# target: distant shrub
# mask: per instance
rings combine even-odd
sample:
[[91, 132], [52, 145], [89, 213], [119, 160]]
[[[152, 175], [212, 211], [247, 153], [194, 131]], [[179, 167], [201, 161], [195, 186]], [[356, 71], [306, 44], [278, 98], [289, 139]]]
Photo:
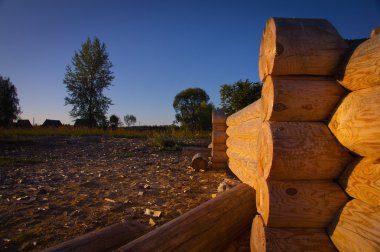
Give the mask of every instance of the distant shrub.
[[152, 143], [155, 148], [161, 151], [165, 150], [169, 151], [173, 151], [180, 150], [181, 148], [181, 142], [171, 136], [168, 135], [163, 133], [154, 133], [152, 139]]

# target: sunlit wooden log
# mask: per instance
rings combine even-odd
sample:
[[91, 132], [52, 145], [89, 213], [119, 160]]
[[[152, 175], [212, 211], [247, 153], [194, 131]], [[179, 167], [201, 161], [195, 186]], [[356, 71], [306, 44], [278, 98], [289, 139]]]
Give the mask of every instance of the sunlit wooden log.
[[353, 158], [346, 150], [344, 150], [332, 135], [325, 124], [316, 122], [264, 122], [258, 141], [259, 165], [259, 170], [265, 178], [269, 178], [273, 180], [306, 179], [336, 179]]
[[235, 126], [228, 127], [226, 131], [228, 136], [240, 139], [254, 140], [257, 139], [258, 134], [262, 126], [263, 119], [261, 118], [255, 118], [242, 122]]
[[249, 105], [235, 113], [231, 115], [227, 118], [226, 123], [228, 127], [231, 127], [242, 124], [242, 123], [253, 119], [257, 119], [261, 118], [263, 120], [265, 116], [264, 111], [262, 105], [261, 99], [260, 99]]
[[329, 252], [336, 251], [325, 230], [326, 229], [302, 228], [275, 228], [265, 227], [264, 223], [260, 215], [256, 215], [253, 221], [251, 232], [250, 246], [252, 252], [265, 252], [292, 251]]
[[251, 225], [252, 220], [256, 213], [255, 202], [255, 191], [249, 186], [245, 184], [239, 184], [231, 189], [169, 222], [148, 233], [120, 248], [118, 251], [215, 251], [220, 251], [241, 234]]
[[345, 205], [343, 209], [336, 217], [329, 229], [329, 234], [331, 239], [339, 251], [362, 251], [371, 252], [380, 251], [380, 208], [375, 206], [370, 205], [357, 199], [353, 199]]
[[262, 81], [269, 75], [316, 75], [333, 76], [335, 73], [348, 47], [346, 43], [331, 24], [327, 20], [321, 19], [276, 18], [270, 18], [267, 22], [261, 39], [259, 63], [259, 76]]
[[253, 187], [254, 188], [256, 188], [256, 182], [258, 177], [257, 162], [255, 159], [242, 157], [237, 153], [231, 152], [228, 148], [227, 153], [229, 157], [229, 158], [228, 162], [230, 170], [243, 182]]
[[266, 120], [275, 121], [322, 121], [327, 119], [338, 103], [347, 93], [347, 91], [333, 79], [321, 77], [298, 77], [286, 76], [282, 77], [268, 76], [265, 81], [262, 92], [262, 98], [263, 106], [266, 111]]
[[233, 137], [229, 137], [227, 141], [227, 146], [230, 151], [230, 152], [239, 153], [240, 156], [245, 158], [258, 160], [257, 159], [258, 154], [257, 143], [257, 138], [255, 139], [250, 140], [242, 139], [237, 139]]
[[369, 39], [361, 44], [355, 49], [348, 62], [346, 66], [342, 75], [342, 78], [338, 80], [343, 86], [353, 91], [356, 90], [372, 87], [380, 85], [380, 36], [376, 35], [376, 30], [373, 36]]
[[368, 88], [351, 92], [343, 101], [334, 114], [329, 124], [329, 127], [341, 144], [361, 156], [378, 156], [380, 148], [380, 86]]
[[324, 228], [331, 222], [339, 209], [348, 201], [348, 197], [337, 183], [326, 180], [275, 181], [260, 179], [257, 184], [256, 191], [256, 201], [257, 209], [263, 219], [265, 224], [269, 227], [281, 227]]
[[364, 202], [368, 204], [376, 206], [380, 206], [380, 155], [378, 158], [374, 157], [365, 157], [365, 158], [356, 160], [348, 166], [340, 177], [339, 182], [340, 184], [351, 197], [359, 199]]

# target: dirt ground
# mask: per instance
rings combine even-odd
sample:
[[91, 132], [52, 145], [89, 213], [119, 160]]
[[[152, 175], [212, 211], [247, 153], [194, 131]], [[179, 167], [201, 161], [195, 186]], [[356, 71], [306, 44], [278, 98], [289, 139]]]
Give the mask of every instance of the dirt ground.
[[[158, 151], [153, 148], [148, 139], [135, 139], [88, 137], [73, 138], [63, 137], [46, 137], [20, 143], [0, 143], [0, 157], [11, 159], [0, 165], [0, 251], [38, 251], [94, 230], [130, 219], [134, 219], [154, 229], [208, 200], [217, 192], [218, 185], [226, 178], [234, 178], [227, 170], [211, 170], [204, 172], [196, 172], [190, 167], [191, 157], [182, 155], [180, 151]], [[146, 209], [161, 211], [160, 217], [144, 215]]]

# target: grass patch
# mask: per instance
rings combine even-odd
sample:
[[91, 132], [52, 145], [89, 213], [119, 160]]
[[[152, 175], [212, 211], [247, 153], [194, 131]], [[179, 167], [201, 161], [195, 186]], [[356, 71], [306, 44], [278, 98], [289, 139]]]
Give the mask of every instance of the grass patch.
[[0, 155], [0, 167], [3, 166], [18, 166], [29, 165], [33, 165], [37, 164], [42, 163], [42, 161], [25, 158], [7, 157], [1, 157]]
[[26, 232], [22, 232], [20, 233], [16, 236], [15, 236], [13, 240], [17, 243], [21, 243], [26, 241], [27, 240], [32, 238], [33, 236], [33, 234], [31, 233]]

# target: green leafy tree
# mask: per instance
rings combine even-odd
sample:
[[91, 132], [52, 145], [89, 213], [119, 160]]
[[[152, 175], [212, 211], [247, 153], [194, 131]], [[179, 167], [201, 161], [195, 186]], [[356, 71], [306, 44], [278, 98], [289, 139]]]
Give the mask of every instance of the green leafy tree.
[[17, 96], [17, 90], [16, 88], [10, 80], [9, 78], [5, 78], [0, 75], [0, 126], [4, 127], [8, 127], [12, 125], [13, 121], [16, 120], [21, 112], [19, 105], [19, 100]]
[[203, 89], [199, 88], [189, 88], [182, 91], [175, 96], [173, 104], [176, 114], [176, 120], [184, 127], [193, 130], [203, 130], [210, 129], [212, 124], [211, 120], [212, 114], [213, 105], [209, 101], [209, 96]]
[[86, 42], [82, 44], [80, 51], [76, 51], [72, 60], [71, 65], [67, 65], [64, 81], [68, 94], [65, 98], [65, 105], [72, 105], [73, 107], [69, 114], [74, 118], [86, 119], [92, 127], [103, 124], [106, 120], [106, 114], [109, 107], [112, 103], [111, 99], [102, 94], [104, 90], [109, 88], [114, 77], [111, 71], [112, 64], [107, 53], [105, 44], [101, 43], [99, 39], [95, 37], [93, 41], [88, 38]]
[[230, 115], [247, 106], [257, 100], [260, 99], [262, 86], [260, 82], [252, 82], [247, 79], [244, 81], [240, 80], [232, 84], [225, 84], [221, 85], [220, 91], [221, 105], [222, 109], [226, 112], [227, 115]]
[[136, 118], [135, 116], [131, 114], [128, 114], [124, 116], [124, 121], [127, 127], [131, 126], [135, 124], [137, 119]]
[[117, 127], [122, 125], [122, 124], [119, 117], [113, 114], [114, 115], [111, 115], [109, 120], [109, 124], [111, 128], [117, 128]]

